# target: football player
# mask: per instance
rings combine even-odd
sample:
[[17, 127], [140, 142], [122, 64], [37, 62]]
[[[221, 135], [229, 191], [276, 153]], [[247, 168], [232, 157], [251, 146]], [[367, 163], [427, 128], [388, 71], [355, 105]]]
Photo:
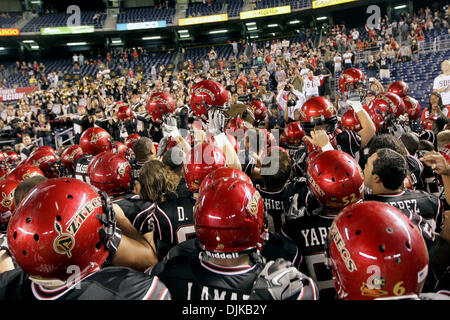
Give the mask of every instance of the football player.
[[[28, 300], [32, 299], [43, 300], [150, 300], [160, 300], [171, 299], [167, 289], [159, 279], [131, 269], [122, 267], [102, 267], [111, 255], [115, 244], [119, 247], [112, 258], [121, 251], [131, 251], [126, 237], [118, 241], [111, 241], [118, 230], [116, 223], [116, 215], [106, 195], [100, 194], [88, 184], [72, 178], [58, 178], [45, 181], [33, 188], [14, 213], [8, 229], [8, 249], [18, 267], [13, 270], [0, 274], [0, 300]], [[41, 267], [44, 262], [47, 268]], [[133, 250], [129, 254], [137, 253]]]
[[79, 144], [83, 152], [84, 156], [78, 159], [74, 163], [74, 177], [82, 181], [89, 183], [88, 166], [94, 156], [104, 151], [111, 151], [113, 146], [112, 145], [112, 139], [110, 134], [105, 130], [101, 128], [96, 127], [92, 127], [84, 131], [81, 135]]
[[327, 251], [329, 258], [329, 265], [332, 269], [335, 288], [339, 299], [350, 300], [374, 300], [378, 299], [389, 300], [407, 299], [416, 300], [450, 300], [448, 296], [437, 294], [422, 293], [429, 268], [429, 260], [427, 248], [419, 231], [401, 211], [389, 205], [375, 201], [364, 201], [347, 207], [335, 218], [331, 226], [327, 243]]
[[217, 179], [203, 189], [195, 206], [194, 223], [196, 239], [186, 241], [172, 248], [165, 259], [151, 270], [151, 274], [158, 276], [168, 287], [174, 300], [182, 300], [314, 300], [318, 299], [317, 288], [313, 280], [301, 273], [288, 262], [282, 259], [268, 262], [258, 253], [264, 244], [265, 230], [263, 202], [257, 190], [251, 185], [240, 179]]
[[434, 232], [440, 232], [441, 225], [443, 220], [443, 206], [441, 201], [436, 197], [424, 191], [405, 189], [404, 184], [408, 169], [405, 158], [397, 152], [391, 149], [385, 148], [379, 149], [370, 156], [364, 170], [364, 178], [366, 187], [371, 190], [371, 194], [366, 194], [364, 199], [387, 203], [399, 209], [418, 225], [422, 232], [426, 240], [430, 241], [430, 246], [434, 241]]
[[[349, 204], [362, 201], [364, 193], [364, 181], [361, 169], [356, 161], [348, 154], [339, 150], [332, 150], [323, 152], [310, 154], [307, 167], [307, 173], [308, 185], [311, 193], [305, 201], [309, 201], [311, 197], [318, 201], [320, 208], [316, 212], [307, 214], [297, 218], [289, 220], [282, 226], [282, 234], [291, 239], [296, 243], [303, 257], [300, 267], [301, 271], [311, 276], [317, 284], [320, 291], [321, 299], [333, 299], [335, 295], [332, 276], [325, 266], [325, 245], [330, 226], [333, 220], [340, 211]], [[304, 204], [304, 199], [300, 198], [295, 206]]]

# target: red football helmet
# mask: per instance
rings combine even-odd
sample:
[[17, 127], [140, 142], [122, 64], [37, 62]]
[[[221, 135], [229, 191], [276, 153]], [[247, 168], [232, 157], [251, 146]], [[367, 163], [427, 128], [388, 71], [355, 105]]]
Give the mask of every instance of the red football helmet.
[[406, 110], [406, 109], [405, 105], [402, 99], [397, 95], [393, 93], [389, 92], [383, 92], [378, 94], [375, 98], [373, 102], [374, 104], [377, 100], [381, 103], [387, 104], [387, 106], [389, 113], [393, 114], [397, 117], [404, 114]]
[[248, 184], [253, 185], [252, 181], [251, 180], [243, 171], [236, 169], [228, 167], [222, 167], [208, 174], [203, 180], [201, 184], [199, 189], [199, 193], [200, 193], [212, 183], [220, 179], [238, 179], [243, 181], [247, 183]]
[[42, 280], [55, 279], [65, 281], [72, 274], [67, 272], [69, 266], [75, 265], [79, 267], [83, 273], [92, 269], [99, 268], [105, 261], [109, 253], [105, 247], [99, 233], [103, 223], [95, 216], [103, 214], [105, 210], [112, 210], [112, 207], [104, 205], [99, 193], [91, 186], [79, 180], [71, 178], [58, 178], [48, 180], [34, 187], [22, 201], [9, 221], [7, 237], [9, 248], [14, 259], [17, 263], [31, 279]]
[[399, 96], [400, 98], [404, 98], [409, 94], [410, 90], [410, 89], [407, 83], [403, 81], [397, 81], [392, 83], [388, 86], [388, 87], [387, 91], [395, 94]]
[[15, 168], [6, 176], [6, 180], [9, 180], [21, 182], [31, 177], [39, 175], [44, 176], [46, 175], [42, 172], [42, 170], [35, 166], [27, 164], [21, 164]]
[[367, 201], [348, 206], [335, 218], [329, 232], [328, 252], [332, 269], [336, 292], [341, 299], [354, 300], [369, 300], [410, 295], [419, 295], [423, 287], [428, 270], [429, 256], [424, 240], [420, 232], [400, 210], [388, 204], [374, 201]]
[[254, 100], [250, 102], [249, 107], [253, 112], [256, 122], [264, 121], [266, 117], [267, 111], [267, 109], [265, 105], [262, 101], [256, 100]]
[[148, 112], [152, 117], [153, 121], [157, 123], [162, 123], [163, 119], [163, 115], [170, 114], [174, 112], [176, 108], [175, 102], [173, 98], [170, 94], [163, 92], [157, 92], [152, 95], [147, 103], [146, 108]]
[[56, 155], [56, 152], [52, 147], [44, 145], [45, 146], [41, 146], [37, 148], [37, 149], [32, 152], [33, 154], [33, 152], [46, 151], [50, 153], [52, 153]]
[[121, 194], [132, 191], [133, 185], [133, 179], [131, 166], [127, 160], [121, 155], [106, 151], [99, 154], [94, 157], [88, 167], [88, 173], [91, 185], [92, 185], [112, 196]]
[[307, 175], [309, 188], [323, 207], [332, 212], [338, 212], [347, 205], [362, 200], [364, 195], [364, 180], [362, 171], [355, 159], [345, 152], [338, 150], [329, 150], [321, 153], [315, 156], [313, 160], [308, 160]]
[[218, 148], [211, 144], [205, 143], [201, 144], [196, 144], [187, 155], [183, 166], [185, 179], [188, 187], [193, 193], [198, 190], [203, 180], [208, 174], [217, 169], [225, 166], [226, 162], [224, 153]]
[[342, 93], [346, 93], [352, 90], [356, 90], [365, 85], [365, 82], [366, 78], [364, 73], [360, 70], [356, 68], [348, 68], [342, 72], [339, 78], [338, 83], [339, 89]]
[[373, 122], [376, 128], [376, 132], [379, 132], [385, 125], [385, 121], [387, 117], [391, 115], [388, 105], [384, 100], [373, 100], [373, 101], [368, 104], [370, 105], [365, 105], [363, 106], [365, 110], [366, 110]]
[[0, 179], [1, 179], [7, 174], [9, 169], [6, 161], [7, 157], [5, 153], [1, 151], [0, 152]]
[[126, 158], [126, 159], [130, 159], [132, 154], [132, 150], [131, 150], [124, 144], [118, 141], [117, 140], [114, 144], [114, 147], [113, 152], [118, 154]]
[[192, 89], [192, 93], [190, 102], [190, 106], [197, 117], [201, 117], [206, 118], [208, 109], [215, 107], [223, 107], [228, 101], [228, 93], [226, 89], [219, 83], [215, 81], [211, 80], [203, 80], [194, 85]]
[[74, 169], [73, 164], [74, 166], [75, 160], [76, 161], [82, 157], [83, 157], [83, 151], [81, 147], [77, 144], [76, 145], [72, 145], [66, 148], [61, 154], [61, 162], [64, 167], [71, 173]]
[[24, 164], [32, 165], [39, 168], [44, 174], [48, 178], [55, 178], [59, 176], [59, 159], [57, 155], [46, 149], [40, 149], [42, 150], [37, 150], [32, 153], [24, 162]]
[[244, 125], [244, 120], [241, 118], [233, 118], [228, 122], [227, 127], [226, 129], [232, 131], [236, 131], [240, 129], [241, 129], [245, 132], [247, 129]]
[[422, 112], [421, 107], [418, 101], [410, 96], [407, 96], [403, 98], [403, 102], [404, 102], [406, 109], [407, 114], [408, 113], [410, 121], [411, 120], [416, 120], [420, 118]]
[[357, 131], [361, 130], [361, 125], [358, 117], [352, 108], [343, 114], [343, 115], [341, 119], [341, 125], [343, 130], [352, 130]]
[[257, 249], [261, 249], [264, 243], [265, 227], [264, 207], [262, 199], [258, 191], [251, 185], [239, 179], [221, 179], [214, 181], [203, 190], [198, 199], [194, 208], [194, 222], [197, 238], [200, 246], [209, 255], [220, 258], [237, 258], [237, 253]]
[[337, 123], [337, 118], [335, 114], [334, 108], [331, 102], [327, 99], [323, 97], [312, 97], [304, 103], [301, 109], [300, 114], [300, 122], [302, 127], [305, 134], [309, 135], [311, 130], [314, 130], [315, 126], [325, 125], [327, 126], [326, 130], [329, 134], [335, 131]]
[[125, 140], [125, 144], [128, 148], [132, 149], [133, 145], [141, 138], [141, 136], [137, 134], [129, 134]]
[[290, 122], [285, 128], [282, 134], [282, 141], [283, 145], [297, 146], [300, 145], [305, 134], [302, 128], [299, 123], [295, 122]]
[[20, 161], [20, 156], [15, 152], [11, 150], [9, 150], [3, 153], [6, 155], [6, 162], [8, 166], [12, 167], [17, 165]]
[[16, 181], [5, 180], [0, 182], [0, 223], [7, 223], [10, 217], [15, 209], [14, 194], [15, 190], [20, 182]]
[[97, 127], [92, 127], [85, 130], [81, 135], [79, 144], [85, 154], [91, 155], [95, 155], [101, 152], [106, 151], [111, 151], [112, 147], [112, 139], [109, 133], [104, 129]]
[[117, 118], [120, 120], [128, 121], [132, 119], [134, 117], [132, 108], [130, 106], [126, 105], [123, 105], [119, 107], [117, 113]]

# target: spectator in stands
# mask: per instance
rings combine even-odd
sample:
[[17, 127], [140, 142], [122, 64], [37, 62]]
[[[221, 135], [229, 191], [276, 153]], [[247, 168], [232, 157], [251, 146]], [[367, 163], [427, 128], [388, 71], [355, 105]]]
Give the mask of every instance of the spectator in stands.
[[334, 59], [333, 58], [334, 64], [334, 74], [338, 74], [337, 73], [342, 71], [342, 59], [339, 52], [336, 52]]
[[44, 144], [45, 145], [53, 145], [51, 127], [45, 115], [41, 113], [38, 117], [38, 121], [34, 128], [35, 134], [37, 138], [43, 138]]
[[319, 95], [319, 90], [320, 82], [319, 77], [315, 76], [312, 70], [309, 70], [307, 75], [304, 76], [304, 89], [305, 99], [307, 100], [311, 98]]
[[418, 61], [419, 59], [420, 46], [418, 45], [417, 40], [413, 40], [412, 43], [411, 47], [412, 59], [414, 61]]
[[399, 53], [400, 60], [403, 62], [406, 62], [411, 60], [411, 47], [405, 42], [404, 42], [401, 47]]
[[435, 78], [433, 84], [433, 92], [439, 93], [442, 98], [442, 102], [444, 106], [449, 106], [450, 104], [450, 60], [444, 60], [441, 64], [442, 74]]
[[319, 77], [320, 83], [319, 92], [319, 96], [323, 96], [330, 100], [331, 96], [331, 93], [330, 80], [332, 76], [331, 71], [323, 64], [325, 63], [320, 62], [318, 67], [315, 72], [315, 75]]
[[269, 115], [266, 120], [265, 124], [265, 128], [270, 131], [270, 130], [275, 129], [283, 130], [285, 125], [284, 118], [284, 113], [282, 109], [281, 111], [278, 105], [279, 104], [274, 104], [270, 105], [270, 111]]
[[15, 147], [16, 152], [18, 152], [20, 156], [21, 160], [25, 160], [31, 152], [35, 150], [37, 147], [35, 143], [33, 143], [31, 138], [32, 134], [26, 133], [22, 135], [21, 143], [16, 144]]
[[386, 56], [386, 53], [382, 51], [380, 59], [379, 58], [378, 63], [380, 67], [380, 79], [390, 79], [390, 65], [389, 61]]
[[344, 62], [344, 70], [352, 67], [352, 59], [353, 55], [350, 49], [347, 49], [343, 56]]
[[84, 65], [84, 57], [82, 53], [80, 51], [80, 53], [78, 57], [79, 65], [82, 66]]
[[376, 62], [373, 55], [370, 55], [368, 59], [368, 62], [366, 67], [367, 71], [367, 75], [369, 78], [374, 77], [376, 77], [378, 74], [379, 69], [379, 65], [377, 61]]

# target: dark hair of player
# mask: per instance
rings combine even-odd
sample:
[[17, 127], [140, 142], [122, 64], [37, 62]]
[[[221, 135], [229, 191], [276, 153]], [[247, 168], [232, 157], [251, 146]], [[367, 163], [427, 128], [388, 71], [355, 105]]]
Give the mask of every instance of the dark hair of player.
[[374, 137], [373, 138], [370, 142], [369, 147], [369, 152], [368, 157], [372, 156], [378, 150], [382, 148], [388, 148], [393, 150], [399, 153], [406, 158], [407, 154], [407, 150], [400, 140], [394, 136], [390, 134], [381, 134]]
[[143, 162], [147, 161], [152, 153], [152, 151], [153, 141], [149, 138], [145, 137], [141, 137], [138, 141], [134, 143], [132, 149], [138, 161]]
[[288, 154], [284, 152], [280, 152], [276, 148], [276, 152], [272, 153], [270, 149], [264, 158], [262, 164], [262, 169], [266, 168], [275, 167], [274, 162], [278, 161], [278, 169], [276, 173], [272, 174], [265, 175], [263, 170], [261, 170], [261, 174], [265, 189], [269, 191], [278, 191], [282, 189], [290, 178], [292, 169], [292, 164]]
[[29, 191], [34, 187], [42, 182], [47, 180], [47, 178], [43, 176], [39, 175], [38, 176], [34, 176], [27, 179], [26, 179], [20, 183], [19, 184], [15, 190], [14, 195], [14, 203], [15, 203], [17, 207], [18, 205]]
[[377, 174], [380, 178], [383, 185], [386, 189], [393, 190], [397, 190], [402, 185], [407, 174], [407, 163], [404, 157], [399, 153], [391, 149], [387, 148], [380, 148], [376, 153], [378, 157], [373, 163], [373, 167], [372, 174]]
[[408, 151], [410, 155], [415, 155], [419, 147], [419, 137], [416, 135], [412, 133], [408, 132], [409, 133], [404, 133], [400, 138], [401, 141]]
[[138, 180], [141, 187], [141, 195], [144, 200], [149, 200], [157, 204], [166, 201], [170, 194], [175, 194], [181, 177], [177, 175], [166, 165], [158, 160], [150, 160], [143, 165], [139, 172]]

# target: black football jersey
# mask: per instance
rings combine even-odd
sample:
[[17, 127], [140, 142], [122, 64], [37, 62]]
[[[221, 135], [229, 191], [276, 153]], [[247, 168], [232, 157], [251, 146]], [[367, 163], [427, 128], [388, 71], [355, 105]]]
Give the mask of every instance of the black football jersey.
[[326, 265], [325, 248], [326, 243], [330, 227], [335, 217], [334, 215], [318, 214], [314, 215], [305, 216], [290, 220], [285, 223], [282, 228], [282, 234], [291, 239], [295, 242], [303, 258], [300, 265], [300, 271], [311, 277], [319, 288], [321, 299], [334, 299], [335, 295], [334, 283], [331, 271]]
[[125, 215], [137, 230], [141, 232], [144, 228], [148, 227], [144, 224], [148, 223], [148, 219], [143, 219], [144, 215], [150, 217], [151, 210], [154, 208], [154, 203], [150, 201], [142, 199], [137, 196], [132, 197], [128, 197], [115, 202], [114, 203], [118, 205], [123, 211]]
[[74, 178], [90, 184], [90, 181], [88, 173], [88, 167], [93, 158], [94, 157], [90, 155], [81, 158], [74, 162]]
[[264, 188], [260, 185], [255, 186], [259, 192], [263, 200], [265, 212], [273, 218], [274, 222], [275, 232], [279, 232], [281, 229], [281, 218], [283, 215], [288, 213], [291, 204], [295, 194], [300, 194], [300, 197], [304, 197], [308, 193], [308, 188], [307, 183], [305, 178], [299, 178], [297, 179], [292, 179], [286, 184], [284, 188], [278, 191], [269, 191]]
[[139, 172], [142, 167], [145, 163], [146, 162], [140, 162], [134, 159], [134, 160], [129, 161], [130, 164], [132, 169], [133, 174], [133, 178], [136, 180], [137, 180], [139, 176]]
[[[249, 264], [245, 265], [230, 267], [219, 266], [203, 258], [207, 253], [201, 251], [197, 245], [195, 239], [191, 239], [176, 246], [171, 249], [165, 259], [150, 270], [151, 274], [158, 277], [165, 283], [169, 290], [173, 300], [249, 300], [256, 279], [266, 264], [266, 260], [258, 254], [251, 254], [249, 257]], [[317, 299], [318, 295], [314, 284], [310, 278], [305, 277], [304, 290], [301, 290], [298, 297], [291, 297], [299, 300], [304, 300]]]
[[421, 161], [415, 157], [410, 155], [409, 154], [406, 158], [412, 183], [414, 188], [417, 190], [425, 190], [425, 187], [422, 179], [422, 175], [424, 168], [424, 167]]
[[366, 194], [364, 199], [367, 201], [377, 201], [386, 203], [397, 208], [405, 214], [419, 229], [426, 243], [429, 252], [433, 252], [436, 242], [435, 233], [440, 232], [443, 216], [443, 207], [441, 201], [435, 197], [422, 191], [414, 190], [405, 190], [396, 195], [370, 195]]
[[265, 241], [261, 251], [261, 255], [268, 261], [275, 260], [279, 258], [289, 261], [299, 270], [302, 257], [296, 243], [282, 234], [278, 233], [268, 232], [268, 239]]
[[400, 193], [393, 195], [365, 195], [365, 200], [367, 201], [372, 200], [387, 203], [399, 209], [408, 215], [409, 219], [415, 219], [408, 213], [412, 213], [421, 217], [422, 219], [415, 217], [419, 220], [417, 222], [420, 226], [421, 220], [424, 220], [429, 223], [432, 228], [432, 231], [438, 233], [441, 231], [441, 227], [443, 220], [443, 206], [441, 201], [435, 196], [423, 191], [417, 190], [405, 190]]
[[178, 186], [177, 195], [171, 195], [169, 199], [163, 203], [156, 205], [150, 210], [144, 213], [136, 219], [134, 225], [143, 234], [150, 232], [154, 227], [154, 237], [156, 245], [158, 259], [164, 258], [170, 248], [175, 245], [187, 240], [195, 237], [195, 231], [193, 217], [194, 208], [196, 200], [194, 198], [192, 193], [187, 187], [183, 178]]
[[107, 267], [107, 268], [94, 272], [85, 275], [76, 280], [68, 281], [68, 284], [58, 289], [49, 290], [31, 281], [28, 276], [20, 267], [0, 274], [0, 300], [170, 300], [171, 296], [167, 288], [159, 278], [150, 276], [147, 274], [123, 267]]
[[263, 261], [253, 262], [252, 264], [238, 267], [224, 267], [213, 264], [200, 258], [200, 254], [205, 254], [197, 247], [195, 239], [191, 239], [172, 248], [165, 259], [159, 263], [151, 270], [151, 274], [161, 279], [167, 286], [171, 294], [173, 300], [248, 300], [255, 280], [264, 267]]
[[332, 142], [336, 149], [341, 150], [349, 154], [358, 161], [361, 147], [361, 137], [355, 131], [351, 130], [344, 130], [335, 136]]

